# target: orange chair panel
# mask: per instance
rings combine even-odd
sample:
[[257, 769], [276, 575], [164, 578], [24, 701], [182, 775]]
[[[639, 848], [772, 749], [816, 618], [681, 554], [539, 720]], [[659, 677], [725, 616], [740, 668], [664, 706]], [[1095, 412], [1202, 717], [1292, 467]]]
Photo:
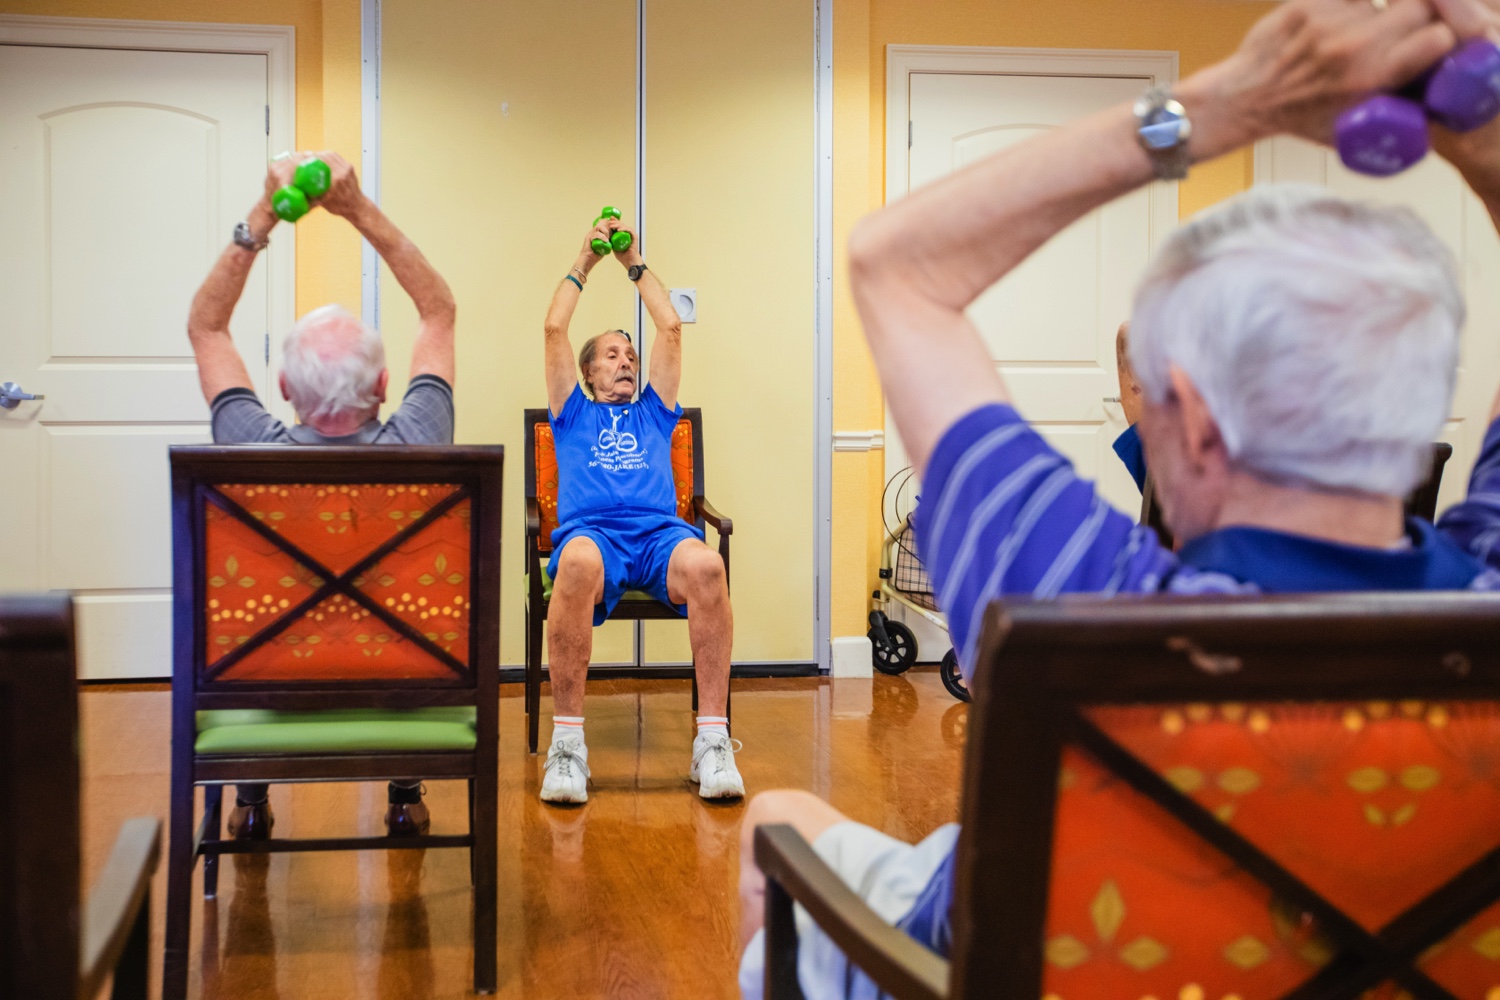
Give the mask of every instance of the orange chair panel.
[[424, 516], [428, 509], [460, 488], [453, 484], [334, 485], [330, 484], [228, 484], [215, 487], [261, 522], [336, 573], [344, 571], [402, 529]]
[[[1162, 706], [1096, 708], [1089, 715], [1111, 737], [1354, 919], [1375, 931], [1495, 846], [1500, 825], [1500, 755], [1494, 751], [1500, 707], [1414, 703], [1388, 704]], [[1062, 1000], [1089, 996], [1210, 998], [1280, 996], [1307, 978], [1332, 955], [1330, 945], [1303, 916], [1271, 898], [1270, 891], [1080, 750], [1064, 752], [1046, 936], [1046, 993]], [[1423, 958], [1423, 967], [1461, 997], [1490, 1000], [1500, 983], [1500, 912], [1498, 905]], [[1394, 999], [1401, 991], [1388, 984], [1368, 996]]]
[[[270, 630], [280, 630], [214, 677], [217, 682], [447, 678], [456, 670], [346, 594], [334, 593], [287, 626], [286, 617], [325, 582], [274, 542], [212, 503], [205, 505], [205, 553], [208, 582], [205, 662], [211, 670], [226, 656]], [[337, 572], [348, 570], [404, 530], [417, 525], [412, 534], [351, 583], [368, 597], [465, 666], [469, 659], [471, 502], [464, 498], [435, 518], [428, 512], [460, 487], [453, 485], [313, 485], [217, 487], [255, 518]]]
[[463, 500], [379, 561], [355, 583], [361, 591], [464, 664], [468, 663], [471, 526], [469, 500]]
[[248, 641], [254, 635], [278, 621], [309, 596], [324, 582], [273, 542], [213, 504], [205, 504], [206, 603], [205, 662], [210, 664]]
[[[541, 421], [535, 424], [534, 449], [536, 496], [540, 525], [540, 552], [551, 552], [551, 535], [558, 527], [558, 469], [553, 432], [549, 423]], [[692, 423], [685, 418], [678, 421], [671, 438], [670, 456], [678, 516], [690, 523], [696, 523], [696, 513], [693, 503], [695, 492], [695, 474]]]
[[439, 679], [456, 676], [450, 668], [344, 594], [334, 594], [304, 614], [302, 618], [228, 668], [217, 680], [231, 682], [349, 680]]

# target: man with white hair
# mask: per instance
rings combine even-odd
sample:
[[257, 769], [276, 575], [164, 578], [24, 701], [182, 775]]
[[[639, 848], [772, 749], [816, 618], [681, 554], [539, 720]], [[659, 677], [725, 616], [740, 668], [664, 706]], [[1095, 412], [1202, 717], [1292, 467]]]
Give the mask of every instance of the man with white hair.
[[[361, 190], [352, 166], [339, 155], [325, 152], [272, 162], [262, 195], [195, 296], [187, 324], [204, 394], [210, 406], [215, 443], [296, 444], [451, 444], [454, 430], [453, 392], [455, 303], [447, 284], [417, 249]], [[271, 208], [272, 193], [291, 182], [296, 162], [315, 155], [327, 162], [333, 178], [329, 190], [312, 204], [345, 218], [372, 244], [416, 306], [419, 322], [407, 390], [400, 406], [382, 424], [377, 414], [386, 397], [388, 374], [381, 336], [337, 304], [320, 307], [300, 318], [285, 338], [279, 387], [300, 421], [289, 427], [266, 411], [229, 333], [230, 319], [259, 251], [265, 247], [278, 219]], [[419, 781], [392, 781], [385, 823], [391, 836], [414, 835], [427, 831], [430, 821]], [[274, 823], [265, 786], [241, 784], [228, 823], [230, 834], [238, 839], [265, 839]]]
[[[1467, 37], [1500, 38], [1500, 0], [1289, 0], [1255, 25], [1233, 56], [1174, 85], [1005, 150], [887, 207], [858, 225], [850, 241], [852, 289], [894, 419], [924, 485], [916, 529], [963, 671], [972, 671], [985, 605], [1004, 594], [1228, 593], [1500, 588], [1500, 420], [1492, 423], [1465, 500], [1434, 525], [1403, 517], [1403, 498], [1423, 477], [1453, 394], [1464, 308], [1450, 254], [1411, 212], [1348, 202], [1313, 188], [1262, 188], [1194, 220], [1171, 237], [1141, 283], [1130, 325], [1128, 353], [1144, 394], [1139, 427], [1167, 525], [1182, 545], [1176, 554], [1107, 503], [1015, 410], [984, 342], [964, 311], [973, 300], [1072, 221], [1150, 182], [1282, 132], [1328, 144], [1336, 115], [1373, 91], [1397, 89]], [[758, 795], [745, 816], [741, 882], [746, 949], [740, 984], [746, 997], [761, 995], [764, 881], [751, 856], [753, 830], [760, 823], [789, 823], [882, 917], [941, 955], [948, 951], [957, 826], [949, 824], [912, 846], [856, 823], [808, 792], [780, 791]], [[803, 915], [798, 919], [800, 984], [808, 999], [875, 996], [874, 988]], [[1499, 122], [1460, 137], [1433, 126], [1433, 141], [1500, 221], [1500, 126]]]

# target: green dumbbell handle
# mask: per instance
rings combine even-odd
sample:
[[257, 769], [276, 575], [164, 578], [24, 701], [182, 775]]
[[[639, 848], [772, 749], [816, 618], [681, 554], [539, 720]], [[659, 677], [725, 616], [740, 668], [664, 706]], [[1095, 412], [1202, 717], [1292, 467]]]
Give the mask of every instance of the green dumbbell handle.
[[331, 185], [331, 171], [325, 162], [320, 159], [313, 159], [297, 166], [292, 183], [277, 190], [272, 197], [272, 208], [282, 220], [294, 223], [310, 210], [309, 199], [320, 197], [328, 191]]

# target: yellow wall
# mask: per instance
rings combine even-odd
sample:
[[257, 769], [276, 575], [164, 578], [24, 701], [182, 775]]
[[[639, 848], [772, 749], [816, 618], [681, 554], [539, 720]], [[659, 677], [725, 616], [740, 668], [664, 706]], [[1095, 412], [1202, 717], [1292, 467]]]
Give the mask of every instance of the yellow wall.
[[[0, 0], [0, 13], [33, 15], [189, 22], [290, 25], [296, 28], [296, 137], [300, 149], [336, 149], [358, 164], [360, 156], [360, 0], [262, 0], [254, 4], [236, 4], [202, 0]], [[326, 302], [340, 302], [357, 313], [360, 305], [360, 238], [345, 224], [323, 213], [315, 213], [297, 226], [297, 310], [299, 314]], [[244, 208], [251, 207], [259, 192], [246, 191]]]
[[[1182, 77], [1231, 53], [1252, 23], [1272, 8], [1268, 2], [1225, 3], [1220, 0], [1050, 0], [835, 0], [835, 82], [835, 247], [844, 247], [852, 224], [884, 201], [885, 94], [887, 44], [1176, 50]], [[863, 634], [871, 590], [875, 589], [883, 531], [880, 506], [884, 458], [881, 452], [835, 454], [834, 462], [833, 636]], [[848, 292], [846, 258], [840, 251], [835, 260], [835, 358], [834, 425], [837, 430], [865, 430], [884, 426], [883, 401]], [[1180, 214], [1184, 217], [1250, 186], [1253, 162], [1248, 151], [1197, 167], [1180, 189]]]
[[[646, 259], [668, 285], [698, 288], [701, 321], [685, 327], [683, 404], [704, 407], [708, 497], [735, 521], [733, 573], [737, 661], [804, 660], [812, 658], [812, 242], [811, 19], [804, 0], [769, 0], [757, 5], [704, 5], [696, 0], [650, 0], [647, 23]], [[523, 657], [522, 408], [545, 406], [541, 325], [549, 301], [601, 205], [615, 204], [634, 220], [635, 0], [603, 0], [564, 8], [537, 0], [452, 0], [438, 17], [418, 0], [385, 0], [383, 91], [384, 206], [451, 282], [459, 307], [458, 440], [500, 442], [508, 446], [501, 661], [516, 664]], [[594, 269], [572, 327], [575, 349], [587, 336], [611, 327], [635, 328], [635, 294], [617, 262], [608, 259]], [[393, 359], [408, 351], [415, 322], [409, 304], [387, 274], [382, 283], [382, 328]], [[687, 660], [686, 629], [681, 623], [650, 624], [648, 659]], [[596, 636], [595, 661], [626, 660], [631, 654], [629, 625], [609, 625]]]

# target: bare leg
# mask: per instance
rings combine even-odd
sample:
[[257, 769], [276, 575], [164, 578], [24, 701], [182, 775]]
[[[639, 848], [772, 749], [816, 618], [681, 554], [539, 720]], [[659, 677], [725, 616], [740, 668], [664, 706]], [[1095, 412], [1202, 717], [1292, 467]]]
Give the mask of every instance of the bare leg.
[[699, 690], [699, 715], [722, 716], [726, 714], [733, 632], [733, 617], [724, 565], [718, 553], [697, 539], [686, 539], [675, 547], [669, 560], [668, 575], [668, 595], [674, 603], [687, 604], [689, 632]]
[[741, 831], [740, 892], [742, 906], [740, 934], [741, 952], [763, 925], [764, 912], [765, 878], [754, 861], [753, 840], [756, 826], [770, 824], [790, 824], [811, 844], [824, 831], [848, 818], [816, 795], [802, 790], [780, 789], [760, 793], [751, 800], [746, 810]]
[[588, 537], [576, 537], [565, 544], [560, 556], [547, 619], [549, 674], [555, 715], [579, 716], [583, 714], [585, 682], [592, 649], [593, 608], [603, 597], [604, 569], [602, 557], [596, 544]]

